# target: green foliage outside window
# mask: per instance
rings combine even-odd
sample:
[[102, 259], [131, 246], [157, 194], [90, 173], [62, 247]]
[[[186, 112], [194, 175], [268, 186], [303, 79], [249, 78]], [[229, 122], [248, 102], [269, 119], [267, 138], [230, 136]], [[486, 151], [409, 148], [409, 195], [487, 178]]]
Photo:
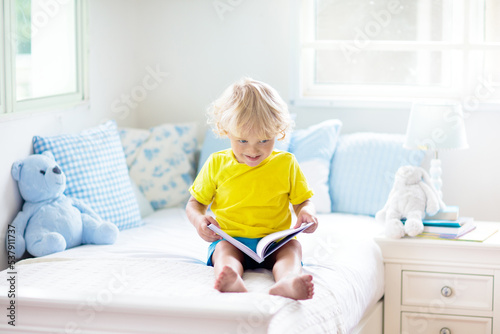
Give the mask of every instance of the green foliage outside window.
[[18, 26], [17, 33], [18, 31], [16, 42], [17, 40], [17, 54], [31, 54], [31, 0], [15, 0], [15, 13], [17, 28]]

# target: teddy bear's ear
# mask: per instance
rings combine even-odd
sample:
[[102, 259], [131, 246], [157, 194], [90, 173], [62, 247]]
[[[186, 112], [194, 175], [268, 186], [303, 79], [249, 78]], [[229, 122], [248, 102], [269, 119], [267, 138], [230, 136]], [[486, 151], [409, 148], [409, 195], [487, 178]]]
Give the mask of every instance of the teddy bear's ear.
[[50, 151], [45, 151], [41, 154], [44, 155], [52, 159], [53, 160], [55, 160], [55, 158], [52, 152]]
[[23, 161], [21, 160], [20, 160], [13, 163], [11, 171], [12, 177], [13, 177], [15, 181], [19, 181], [20, 177], [21, 169], [23, 165]]

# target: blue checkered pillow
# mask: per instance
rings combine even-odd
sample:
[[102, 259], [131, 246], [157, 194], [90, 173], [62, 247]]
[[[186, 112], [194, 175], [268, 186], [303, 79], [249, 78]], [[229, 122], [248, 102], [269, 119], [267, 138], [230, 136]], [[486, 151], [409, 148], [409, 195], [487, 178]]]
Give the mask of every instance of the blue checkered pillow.
[[129, 177], [123, 150], [115, 121], [109, 121], [96, 127], [74, 135], [61, 135], [50, 137], [34, 136], [33, 141], [34, 153], [40, 153], [49, 150], [54, 154], [56, 160], [66, 175], [67, 181], [66, 195], [81, 199], [91, 206], [103, 219], [114, 223], [122, 230], [141, 225], [140, 212]]

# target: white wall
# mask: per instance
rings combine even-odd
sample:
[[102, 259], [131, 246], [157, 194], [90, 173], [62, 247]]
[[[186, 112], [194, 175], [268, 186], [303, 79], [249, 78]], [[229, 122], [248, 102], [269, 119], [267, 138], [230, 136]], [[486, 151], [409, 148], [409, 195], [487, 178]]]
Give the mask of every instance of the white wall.
[[[21, 208], [21, 200], [15, 181], [9, 176], [13, 161], [24, 158], [32, 152], [31, 140], [34, 135], [53, 135], [61, 133], [74, 133], [110, 118], [116, 118], [121, 125], [134, 126], [136, 121], [134, 110], [127, 115], [113, 112], [112, 102], [118, 98], [120, 94], [130, 92], [130, 88], [134, 86], [136, 77], [135, 70], [136, 66], [135, 45], [135, 23], [136, 1], [102, 1], [92, 0], [90, 4], [90, 18], [89, 41], [91, 51], [89, 60], [90, 72], [90, 89], [91, 103], [68, 110], [56, 110], [48, 112], [4, 115], [0, 116], [0, 181], [0, 240], [4, 240], [7, 227]], [[5, 268], [7, 261], [3, 245], [0, 249], [0, 268]]]
[[289, 9], [287, 1], [265, 1], [259, 0], [243, 1], [232, 11], [224, 13], [222, 21], [214, 8], [215, 1], [196, 0], [186, 1], [147, 0], [140, 3], [138, 20], [141, 39], [138, 46], [142, 53], [139, 58], [141, 68], [158, 65], [170, 74], [164, 84], [152, 92], [140, 107], [140, 125], [147, 126], [166, 121], [204, 120], [204, 113], [210, 102], [214, 99], [232, 82], [245, 75], [269, 82], [282, 94], [286, 96], [288, 89], [288, 81]]
[[[244, 75], [268, 82], [278, 90], [285, 100], [289, 99], [291, 51], [291, 2], [286, 0], [218, 1], [192, 0], [188, 1], [176, 0], [150, 0], [142, 2], [138, 9], [138, 30], [141, 37], [138, 45], [141, 52], [139, 56], [139, 68], [157, 65], [170, 74], [162, 85], [150, 93], [140, 106], [139, 124], [144, 128], [161, 122], [196, 121], [203, 125], [205, 121], [204, 113], [210, 102], [218, 96], [227, 85]], [[500, 220], [500, 212], [497, 208], [500, 201], [500, 177], [497, 173], [500, 169], [500, 133], [497, 129], [500, 124], [500, 110], [494, 112], [475, 110], [466, 121], [470, 150], [442, 152], [444, 201], [459, 205], [463, 215], [469, 215], [482, 220]], [[297, 115], [297, 127], [304, 127], [327, 118], [339, 118], [344, 122], [343, 133], [366, 131], [405, 133], [409, 110], [341, 110], [329, 108], [291, 108]], [[215, 3], [239, 3], [220, 17], [214, 7]]]

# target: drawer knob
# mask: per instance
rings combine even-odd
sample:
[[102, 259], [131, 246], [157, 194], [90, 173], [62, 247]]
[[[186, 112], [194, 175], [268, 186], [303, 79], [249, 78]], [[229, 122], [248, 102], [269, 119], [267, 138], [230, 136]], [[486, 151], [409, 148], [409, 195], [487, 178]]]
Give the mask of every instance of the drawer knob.
[[451, 334], [451, 330], [450, 329], [445, 327], [446, 328], [442, 328], [439, 333], [440, 334]]
[[[450, 297], [452, 294], [452, 289], [448, 286], [444, 286], [441, 290], [441, 292], [442, 296], [446, 297]], [[448, 332], [443, 332], [445, 333], [440, 333], [443, 334], [448, 334]]]

